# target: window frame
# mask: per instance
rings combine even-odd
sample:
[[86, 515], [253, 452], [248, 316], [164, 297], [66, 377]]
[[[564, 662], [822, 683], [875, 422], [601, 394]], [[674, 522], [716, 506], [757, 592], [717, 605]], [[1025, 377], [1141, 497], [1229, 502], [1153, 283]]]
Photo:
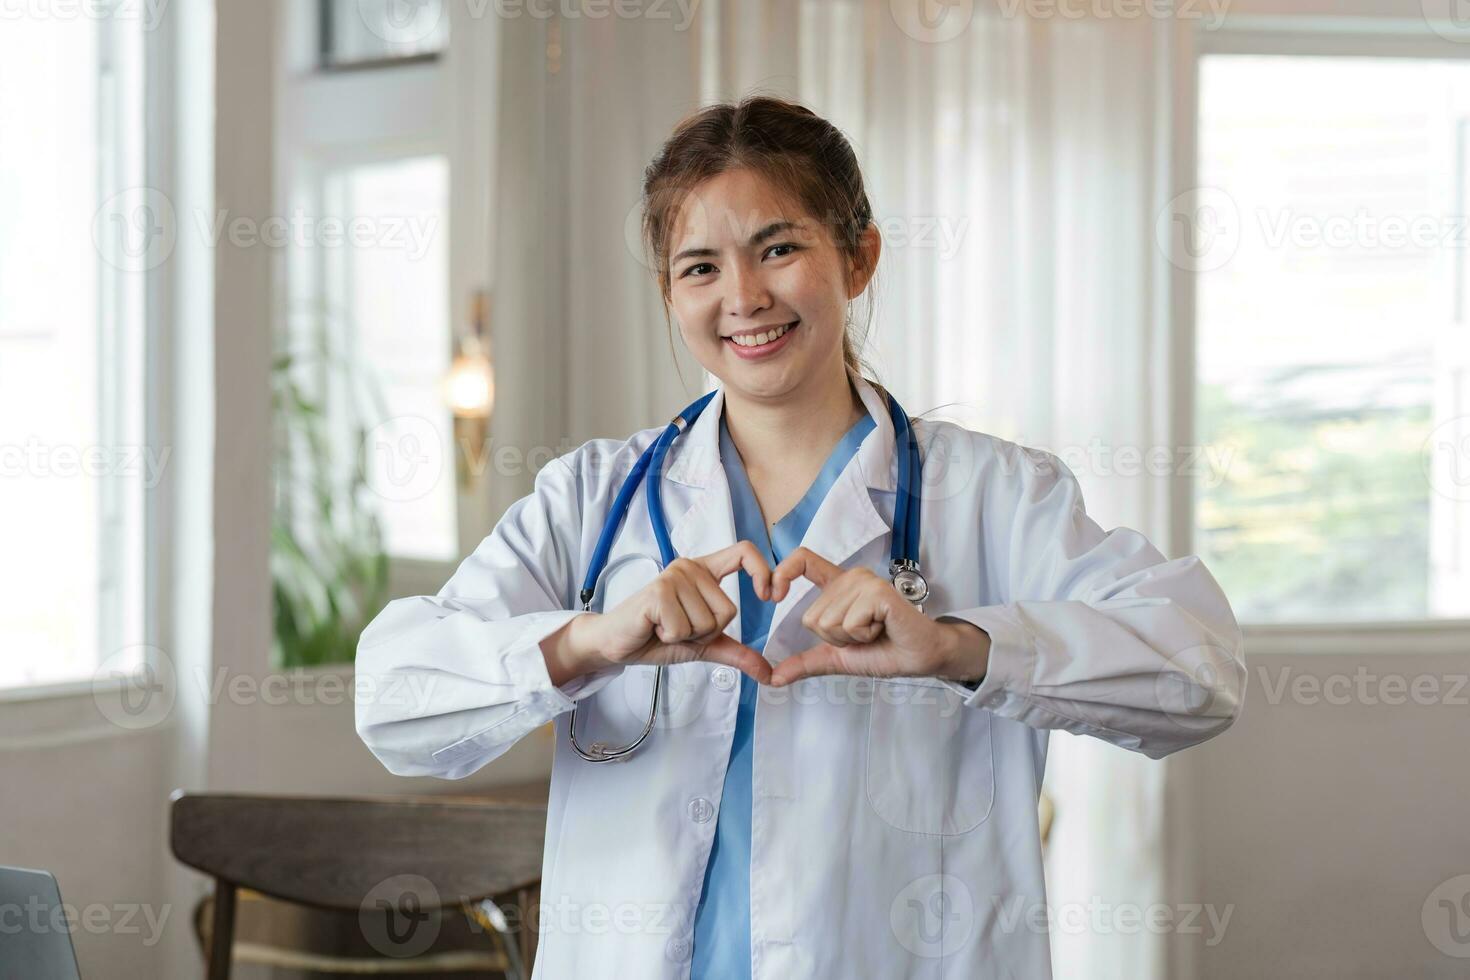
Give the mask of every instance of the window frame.
[[[169, 510], [175, 468], [166, 464], [158, 484], [151, 488], [129, 486], [124, 478], [111, 472], [97, 477], [99, 564], [104, 572], [96, 584], [97, 626], [87, 641], [94, 647], [89, 676], [0, 686], [0, 705], [83, 697], [114, 698], [140, 673], [157, 666], [154, 653], [167, 626], [166, 557], [172, 545]], [[174, 129], [173, 107], [164, 93], [172, 74], [171, 19], [166, 16], [152, 31], [120, 8], [94, 21], [98, 36], [98, 74], [93, 80], [98, 96], [99, 125], [110, 131], [110, 144], [98, 146], [100, 179], [114, 178], [95, 187], [99, 205], [113, 195], [145, 188], [160, 190], [170, 199]], [[147, 453], [174, 444], [161, 407], [172, 399], [172, 380], [164, 354], [169, 333], [167, 296], [173, 287], [172, 260], [145, 271], [118, 269], [98, 252], [93, 273], [98, 277], [98, 321], [91, 326], [96, 338], [99, 373], [97, 444], [115, 449], [128, 445], [130, 433], [116, 424], [117, 415], [137, 412], [136, 435]], [[137, 73], [139, 132], [121, 129], [135, 109], [115, 100], [116, 90], [108, 91], [104, 76]], [[114, 580], [133, 571], [125, 539], [136, 534], [141, 579], [137, 586], [136, 636], [126, 635], [128, 588]], [[112, 654], [131, 647], [142, 648], [143, 660], [130, 676], [98, 674]], [[137, 30], [138, 36], [125, 41], [115, 34], [121, 24]], [[113, 59], [126, 48], [138, 61], [120, 64]], [[126, 507], [122, 521], [111, 512]], [[138, 493], [136, 509], [128, 498]]]
[[[1177, 135], [1171, 156], [1175, 191], [1190, 192], [1199, 187], [1199, 75], [1202, 59], [1214, 55], [1263, 55], [1401, 58], [1432, 60], [1470, 59], [1470, 45], [1431, 34], [1424, 20], [1387, 19], [1371, 20], [1338, 16], [1305, 17], [1232, 17], [1231, 26], [1214, 30], [1192, 29], [1188, 54], [1180, 59], [1174, 101]], [[1363, 654], [1400, 653], [1411, 654], [1464, 653], [1470, 649], [1470, 617], [1414, 620], [1320, 621], [1293, 623], [1241, 622], [1248, 652], [1264, 655], [1312, 653]], [[1175, 376], [1189, 380], [1178, 386], [1170, 406], [1180, 445], [1193, 445], [1196, 439], [1198, 372], [1196, 353], [1198, 333], [1195, 275], [1184, 261], [1170, 262], [1171, 312], [1175, 325]], [[1174, 541], [1184, 546], [1175, 551], [1197, 553], [1193, 478], [1179, 475], [1172, 486], [1169, 527]]]

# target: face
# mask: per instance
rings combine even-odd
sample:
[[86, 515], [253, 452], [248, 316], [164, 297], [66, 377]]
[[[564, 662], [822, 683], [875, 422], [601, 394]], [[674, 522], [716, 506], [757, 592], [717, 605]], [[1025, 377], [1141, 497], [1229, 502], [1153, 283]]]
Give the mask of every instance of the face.
[[[781, 400], [811, 384], [820, 384], [842, 374], [843, 332], [848, 301], [861, 293], [872, 273], [848, 275], [849, 263], [818, 223], [790, 202], [757, 173], [742, 168], [703, 181], [686, 198], [671, 235], [670, 306], [685, 343], [695, 358], [730, 390], [755, 400]], [[863, 267], [870, 271], [876, 264], [878, 237], [872, 226], [864, 233], [862, 254], [872, 257]]]

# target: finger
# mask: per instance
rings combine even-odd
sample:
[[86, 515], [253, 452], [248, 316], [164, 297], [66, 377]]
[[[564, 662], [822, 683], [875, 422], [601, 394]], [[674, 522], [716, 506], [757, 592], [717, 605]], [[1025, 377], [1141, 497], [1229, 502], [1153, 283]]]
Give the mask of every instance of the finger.
[[772, 585], [777, 602], [784, 598], [791, 582], [797, 578], [804, 577], [811, 581], [819, 588], [825, 588], [827, 584], [840, 575], [842, 570], [821, 556], [804, 547], [799, 547], [779, 563], [772, 576]]
[[750, 575], [757, 595], [762, 601], [770, 600], [771, 580], [771, 570], [765, 558], [751, 541], [742, 540], [724, 549], [693, 560], [703, 565], [717, 580], [721, 580], [736, 570], [743, 569]]
[[653, 594], [653, 607], [649, 618], [654, 626], [654, 633], [661, 643], [674, 643], [690, 635], [691, 626], [684, 612], [677, 582], [671, 578], [663, 581]]
[[702, 643], [719, 634], [722, 628], [716, 614], [710, 607], [709, 598], [704, 592], [700, 579], [705, 575], [702, 569], [693, 568], [675, 577], [678, 600], [685, 618], [689, 625], [688, 632], [679, 640]]
[[843, 625], [853, 604], [863, 596], [872, 593], [879, 580], [866, 569], [841, 570], [838, 578], [829, 585], [803, 616], [802, 622], [805, 627], [827, 642], [840, 646], [865, 641], [846, 632]]
[[854, 643], [863, 644], [871, 643], [884, 633], [886, 608], [869, 593], [856, 598], [846, 611], [841, 626], [842, 631], [852, 638]]
[[762, 684], [767, 684], [771, 682], [772, 669], [770, 663], [759, 653], [749, 646], [740, 643], [728, 635], [721, 634], [703, 648], [700, 659], [729, 666], [740, 670]]
[[839, 650], [828, 644], [822, 643], [790, 656], [772, 670], [770, 685], [777, 687], [785, 686], [807, 677], [839, 673], [843, 673]]
[[825, 641], [835, 646], [843, 646], [862, 641], [855, 638], [845, 627], [851, 609], [861, 596], [857, 590], [845, 591], [838, 590], [826, 605], [814, 613], [812, 625], [806, 627]]
[[701, 641], [711, 639], [713, 635], [722, 632], [734, 618], [736, 614], [736, 607], [721, 588], [719, 583], [701, 563], [691, 563], [690, 581], [697, 590], [714, 621], [714, 627], [706, 634], [702, 634], [695, 638]]

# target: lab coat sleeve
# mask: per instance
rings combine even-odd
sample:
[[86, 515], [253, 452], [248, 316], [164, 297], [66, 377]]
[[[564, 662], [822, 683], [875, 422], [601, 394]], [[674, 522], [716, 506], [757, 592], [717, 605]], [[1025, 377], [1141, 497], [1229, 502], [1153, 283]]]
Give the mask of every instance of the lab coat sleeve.
[[437, 595], [394, 599], [366, 627], [357, 646], [356, 729], [364, 742], [391, 773], [456, 779], [469, 775], [508, 750], [516, 741], [606, 685], [622, 668], [610, 668], [572, 680], [559, 688], [551, 683], [539, 643], [581, 612], [573, 596], [583, 516], [577, 453], [552, 460], [537, 473], [533, 493], [513, 504]]
[[953, 611], [937, 618], [970, 622], [990, 635], [988, 670], [977, 687], [945, 681], [967, 704], [1034, 727], [1091, 735], [1156, 759], [1219, 734], [1231, 725], [1240, 708], [1246, 677], [1242, 635], [1224, 593], [1197, 556], [1167, 560], [1139, 532], [1121, 527], [1106, 533], [1086, 514], [1078, 480], [1056, 455], [1007, 444], [1015, 453], [987, 487], [981, 517], [982, 565], [1007, 602]]

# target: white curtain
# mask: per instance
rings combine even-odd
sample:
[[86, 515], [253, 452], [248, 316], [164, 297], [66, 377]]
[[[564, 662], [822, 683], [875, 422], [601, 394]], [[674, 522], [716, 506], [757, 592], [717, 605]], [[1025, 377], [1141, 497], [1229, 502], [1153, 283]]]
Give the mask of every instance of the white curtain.
[[[1153, 19], [1033, 19], [972, 4], [933, 5], [929, 0], [704, 0], [687, 30], [666, 21], [579, 18], [559, 21], [554, 42], [561, 59], [544, 104], [503, 99], [501, 113], [548, 113], [547, 158], [499, 192], [521, 202], [551, 201], [546, 223], [501, 227], [499, 249], [552, 239], [552, 262], [522, 264], [512, 290], [543, 289], [569, 337], [564, 430], [579, 437], [622, 434], [667, 415], [703, 380], [686, 356], [682, 386], [672, 368], [660, 303], [628, 242], [643, 168], [676, 119], [702, 103], [761, 91], [802, 101], [840, 126], [855, 144], [885, 241], [867, 360], [910, 410], [1059, 452], [1082, 482], [1090, 514], [1103, 526], [1131, 525], [1166, 550], [1168, 475], [1122, 476], [1134, 453], [1172, 445], [1166, 267], [1154, 241], [1155, 217], [1165, 205], [1173, 25]], [[1086, 922], [1097, 905], [1168, 903], [1164, 802], [1167, 766], [1086, 738], [1054, 734], [1045, 788], [1057, 807], [1047, 858], [1051, 908], [1079, 910]], [[1053, 929], [1056, 976], [1150, 978], [1166, 975], [1166, 939], [1146, 931]], [[511, 32], [545, 31], [545, 24], [511, 25]], [[919, 5], [945, 18], [923, 20]]]

